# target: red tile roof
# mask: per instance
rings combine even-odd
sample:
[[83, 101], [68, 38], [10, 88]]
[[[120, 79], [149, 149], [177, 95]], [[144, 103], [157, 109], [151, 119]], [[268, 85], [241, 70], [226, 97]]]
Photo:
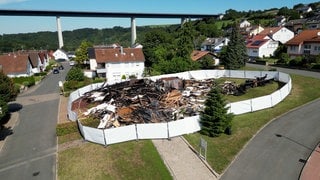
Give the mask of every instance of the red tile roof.
[[315, 42], [320, 43], [320, 30], [305, 30], [303, 31], [287, 42], [286, 45], [299, 45], [306, 42]]
[[13, 74], [26, 73], [27, 71], [28, 61], [29, 63], [28, 55], [26, 54], [21, 54], [17, 55], [13, 54], [10, 54], [6, 55], [0, 55], [0, 64], [2, 67], [3, 72], [6, 74]]
[[247, 41], [246, 47], [248, 48], [252, 48], [257, 49], [270, 40], [269, 38], [265, 39], [265, 38], [267, 35], [262, 34], [258, 34], [252, 37], [253, 38], [249, 38], [245, 41]]
[[274, 34], [282, 28], [283, 27], [266, 27], [268, 28], [264, 28], [264, 30], [258, 34], [264, 35], [267, 35]]
[[144, 62], [145, 60], [145, 58], [143, 52], [141, 48], [123, 48], [122, 52], [121, 53], [121, 48], [96, 48], [89, 50], [89, 57], [92, 58], [96, 59], [97, 63], [112, 62]]
[[194, 50], [191, 54], [191, 59], [194, 61], [196, 61], [200, 59], [206, 55], [210, 53], [210, 51], [200, 51]]

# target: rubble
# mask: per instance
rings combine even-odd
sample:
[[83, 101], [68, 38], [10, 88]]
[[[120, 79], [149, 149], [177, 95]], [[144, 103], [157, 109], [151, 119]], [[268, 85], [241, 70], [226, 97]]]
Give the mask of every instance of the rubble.
[[257, 77], [254, 79], [246, 79], [245, 82], [239, 85], [234, 82], [226, 81], [221, 85], [222, 91], [223, 94], [232, 95], [237, 95], [235, 96], [241, 95], [245, 93], [247, 89], [256, 87], [260, 86], [264, 86], [264, 85], [273, 81], [273, 78], [269, 79], [267, 79], [267, 74], [265, 74], [265, 75], [261, 77]]
[[184, 117], [197, 115], [204, 107], [205, 96], [210, 91], [211, 87], [214, 83], [214, 79], [204, 80], [185, 80], [174, 77], [160, 79], [155, 82], [149, 79], [135, 79], [111, 85], [103, 85], [99, 88], [86, 93], [80, 98], [74, 102], [72, 107], [73, 111], [78, 111], [78, 119], [90, 117], [100, 120], [98, 127], [102, 129], [107, 128], [118, 127], [138, 123], [155, 123], [171, 121], [184, 118]]

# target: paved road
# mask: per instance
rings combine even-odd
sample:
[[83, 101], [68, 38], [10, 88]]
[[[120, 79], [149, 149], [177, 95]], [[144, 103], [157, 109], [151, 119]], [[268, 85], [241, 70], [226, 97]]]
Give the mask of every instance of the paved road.
[[[320, 127], [320, 120], [319, 122], [320, 113], [319, 109], [320, 105], [320, 100], [318, 100], [292, 111], [277, 119], [271, 122], [254, 137], [243, 150], [222, 176], [221, 180], [251, 180], [277, 179], [286, 180], [298, 179], [305, 162], [314, 148], [319, 143], [320, 133], [315, 127]], [[290, 70], [282, 68], [276, 68], [280, 71], [292, 74], [296, 74], [318, 78], [320, 78], [320, 74], [315, 72], [302, 71], [296, 70]]]
[[11, 180], [24, 179], [56, 179], [56, 135], [55, 130], [57, 122], [57, 118], [59, 102], [59, 92], [58, 81], [64, 80], [66, 73], [69, 68], [68, 64], [64, 63], [66, 69], [57, 74], [50, 74], [39, 84], [30, 89], [25, 93], [19, 95], [16, 101], [10, 104], [19, 104], [23, 106], [18, 112], [18, 117], [15, 128], [13, 130], [13, 134], [7, 137], [6, 142], [0, 153], [0, 175], [1, 179]]

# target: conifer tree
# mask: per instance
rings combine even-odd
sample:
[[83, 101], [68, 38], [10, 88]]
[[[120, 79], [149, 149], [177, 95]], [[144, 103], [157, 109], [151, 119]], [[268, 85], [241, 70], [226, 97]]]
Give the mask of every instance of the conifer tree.
[[207, 98], [205, 102], [205, 107], [204, 111], [201, 112], [200, 117], [201, 130], [200, 133], [211, 137], [216, 137], [223, 133], [231, 134], [231, 122], [233, 118], [233, 114], [228, 113], [228, 107], [226, 107], [226, 103], [221, 92], [220, 88], [216, 86], [213, 86], [207, 96]]
[[236, 24], [234, 24], [232, 30], [230, 38], [230, 42], [228, 44], [226, 49], [225, 54], [222, 55], [222, 59], [224, 66], [225, 64], [226, 69], [238, 69], [245, 66], [245, 63], [248, 59], [248, 57], [245, 42], [241, 34], [240, 33], [239, 26]]

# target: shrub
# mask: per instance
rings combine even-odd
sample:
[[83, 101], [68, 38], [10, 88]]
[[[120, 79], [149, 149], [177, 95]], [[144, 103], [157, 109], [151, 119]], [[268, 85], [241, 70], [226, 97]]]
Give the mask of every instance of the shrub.
[[14, 83], [19, 84], [21, 84], [29, 87], [33, 85], [35, 85], [35, 80], [34, 76], [29, 76], [31, 77], [21, 77], [13, 78]]
[[311, 69], [315, 69], [319, 70], [320, 68], [320, 64], [314, 64], [311, 68]]
[[68, 73], [66, 77], [66, 81], [83, 81], [85, 78], [84, 74], [82, 70], [83, 69], [81, 69], [77, 67], [72, 67]]

